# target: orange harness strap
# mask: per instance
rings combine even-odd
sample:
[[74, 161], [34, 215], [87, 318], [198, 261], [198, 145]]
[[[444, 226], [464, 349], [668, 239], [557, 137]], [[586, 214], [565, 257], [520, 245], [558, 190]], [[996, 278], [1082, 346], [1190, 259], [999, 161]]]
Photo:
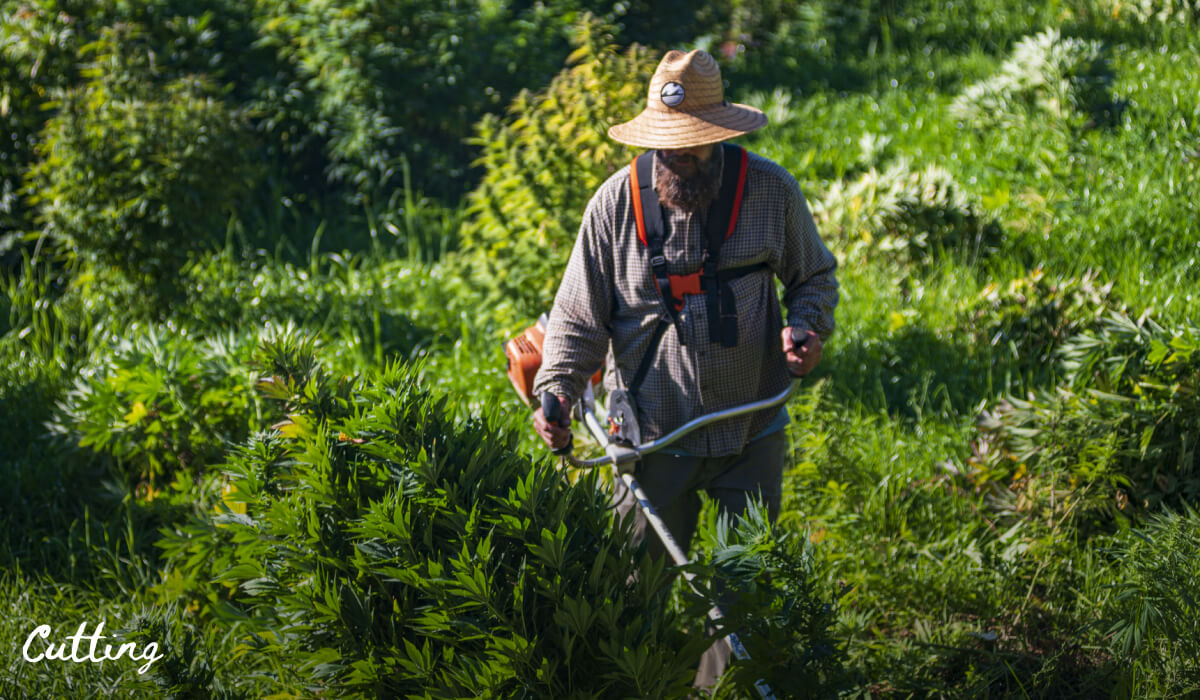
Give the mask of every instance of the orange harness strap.
[[[667, 275], [671, 296], [669, 301], [675, 312], [682, 310], [684, 303], [683, 296], [703, 294], [702, 271], [698, 271], [685, 275]], [[645, 215], [641, 191], [643, 186], [639, 179], [636, 157], [630, 168], [630, 181], [633, 206], [639, 241], [645, 246], [649, 246], [646, 230]], [[725, 234], [726, 239], [732, 235], [735, 230], [743, 197], [748, 161], [748, 151], [738, 148], [739, 157], [736, 166], [738, 170], [737, 183], [727, 228]], [[654, 278], [657, 290], [662, 294], [662, 289], [656, 274]], [[732, 167], [734, 163], [726, 163], [726, 167]], [[653, 195], [652, 191], [647, 194]]]

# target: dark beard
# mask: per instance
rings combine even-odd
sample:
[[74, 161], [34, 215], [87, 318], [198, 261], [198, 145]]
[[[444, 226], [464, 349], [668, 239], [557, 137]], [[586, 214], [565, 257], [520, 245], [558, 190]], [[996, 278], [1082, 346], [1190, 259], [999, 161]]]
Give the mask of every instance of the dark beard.
[[721, 181], [721, 152], [715, 152], [707, 161], [697, 162], [693, 172], [685, 177], [674, 170], [681, 157], [665, 158], [661, 152], [656, 152], [654, 160], [655, 178], [655, 189], [662, 204], [691, 213], [695, 213], [705, 209], [719, 196]]

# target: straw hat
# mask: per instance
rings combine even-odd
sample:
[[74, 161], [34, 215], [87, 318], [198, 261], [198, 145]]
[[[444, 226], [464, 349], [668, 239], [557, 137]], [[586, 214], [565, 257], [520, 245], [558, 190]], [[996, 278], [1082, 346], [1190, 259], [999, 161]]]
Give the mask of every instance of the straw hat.
[[746, 105], [729, 103], [725, 100], [719, 66], [711, 55], [699, 49], [687, 53], [673, 49], [664, 56], [650, 82], [646, 108], [635, 119], [609, 128], [608, 135], [619, 142], [646, 148], [685, 148], [719, 142], [756, 130], [767, 123], [767, 118], [760, 110]]

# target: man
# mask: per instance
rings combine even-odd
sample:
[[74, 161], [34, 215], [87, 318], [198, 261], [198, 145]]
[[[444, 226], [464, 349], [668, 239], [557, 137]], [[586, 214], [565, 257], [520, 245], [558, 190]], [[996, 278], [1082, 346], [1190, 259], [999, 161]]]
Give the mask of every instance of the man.
[[[553, 392], [567, 410], [582, 394], [587, 380], [605, 360], [607, 390], [631, 394], [642, 442], [654, 439], [700, 415], [765, 398], [785, 390], [791, 375], [804, 376], [820, 361], [823, 341], [832, 333], [837, 299], [836, 262], [822, 241], [795, 178], [777, 164], [721, 143], [764, 126], [767, 120], [760, 110], [725, 101], [719, 67], [706, 51], [671, 51], [663, 58], [650, 83], [647, 108], [633, 120], [609, 129], [611, 139], [655, 151], [637, 166], [623, 168], [604, 183], [590, 200], [548, 323], [534, 395]], [[694, 531], [703, 488], [723, 511], [738, 514], [760, 492], [772, 522], [778, 515], [786, 447], [786, 411], [769, 410], [716, 423], [689, 434], [669, 449], [644, 457], [638, 468], [638, 480], [685, 552]], [[697, 686], [710, 687], [728, 663], [728, 647], [719, 642], [706, 654], [697, 675]], [[534, 415], [535, 428], [551, 448], [565, 447], [570, 435], [569, 420], [562, 426], [549, 423], [539, 408]], [[614, 498], [622, 515], [634, 510], [635, 537], [645, 538], [646, 521], [619, 480]], [[774, 279], [783, 283], [789, 325], [784, 328]], [[663, 546], [654, 536], [647, 545], [651, 553], [661, 557]], [[806, 342], [793, 344], [793, 327]]]

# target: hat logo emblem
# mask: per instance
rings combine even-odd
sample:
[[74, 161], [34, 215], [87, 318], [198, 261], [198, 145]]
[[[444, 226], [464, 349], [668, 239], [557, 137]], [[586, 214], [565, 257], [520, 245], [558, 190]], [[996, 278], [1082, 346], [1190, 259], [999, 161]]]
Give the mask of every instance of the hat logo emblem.
[[669, 107], [675, 107], [683, 102], [685, 95], [684, 87], [680, 84], [676, 82], [668, 82], [661, 88], [660, 95], [663, 103]]

